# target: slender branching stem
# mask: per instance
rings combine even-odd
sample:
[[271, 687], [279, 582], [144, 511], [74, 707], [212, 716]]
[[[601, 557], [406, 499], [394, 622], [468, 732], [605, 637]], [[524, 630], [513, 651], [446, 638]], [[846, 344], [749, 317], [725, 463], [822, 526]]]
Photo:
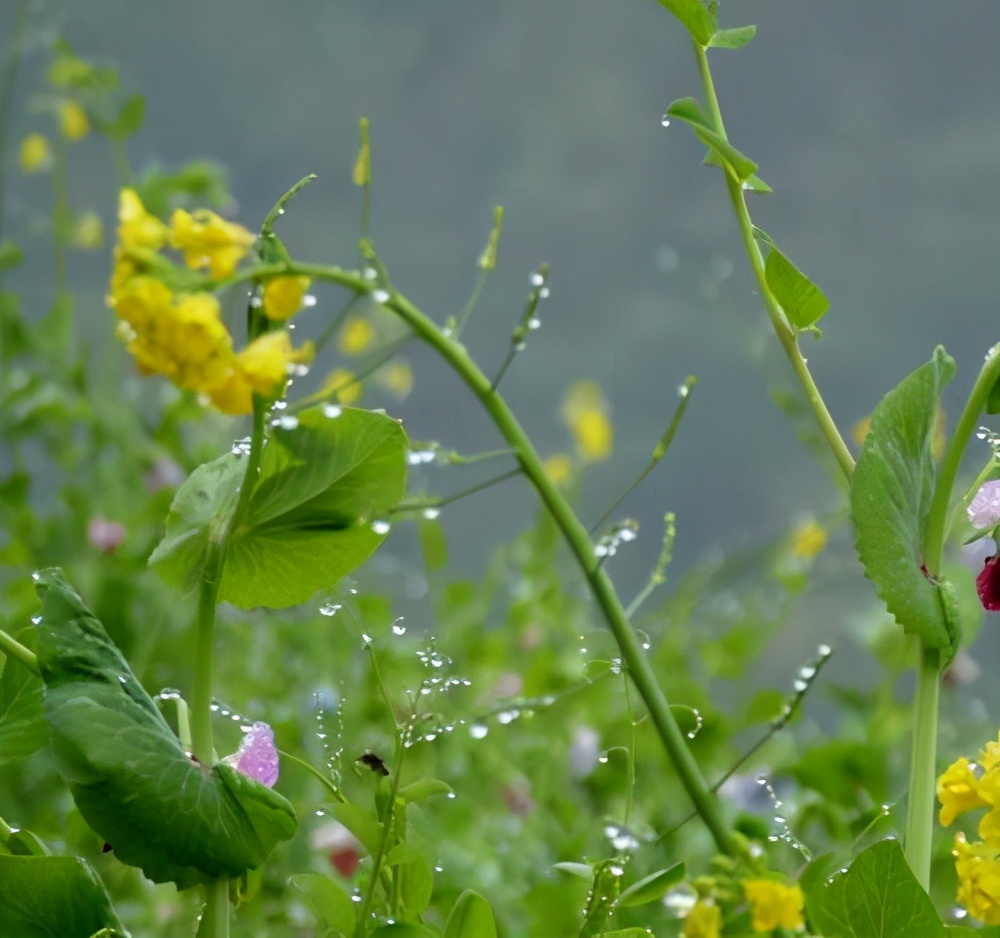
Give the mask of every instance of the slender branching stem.
[[37, 676], [40, 676], [40, 669], [36, 655], [29, 649], [4, 631], [0, 629], [0, 652], [16, 660]]

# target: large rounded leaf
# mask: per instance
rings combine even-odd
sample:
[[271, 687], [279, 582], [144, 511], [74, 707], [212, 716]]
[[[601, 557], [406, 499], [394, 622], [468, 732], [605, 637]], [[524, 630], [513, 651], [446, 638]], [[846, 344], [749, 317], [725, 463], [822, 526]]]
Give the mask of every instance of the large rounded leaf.
[[37, 575], [43, 602], [36, 647], [45, 687], [45, 715], [59, 771], [66, 780], [82, 816], [100, 836], [109, 842], [121, 862], [139, 867], [154, 882], [174, 881], [181, 888], [223, 876], [234, 877], [261, 865], [276, 844], [291, 837], [297, 827], [293, 808], [282, 796], [223, 764], [203, 767], [189, 757], [100, 624], [56, 568]]
[[[274, 428], [265, 447], [260, 472], [244, 521], [229, 537], [219, 598], [244, 608], [263, 606], [278, 608], [301, 603], [321, 589], [331, 587], [373, 553], [389, 531], [385, 519], [405, 493], [407, 437], [398, 422], [381, 413], [326, 407], [312, 408]], [[210, 538], [221, 538], [232, 519], [247, 458], [228, 454], [197, 469], [177, 492], [168, 517], [166, 535], [149, 560], [170, 583], [189, 586], [198, 580]]]

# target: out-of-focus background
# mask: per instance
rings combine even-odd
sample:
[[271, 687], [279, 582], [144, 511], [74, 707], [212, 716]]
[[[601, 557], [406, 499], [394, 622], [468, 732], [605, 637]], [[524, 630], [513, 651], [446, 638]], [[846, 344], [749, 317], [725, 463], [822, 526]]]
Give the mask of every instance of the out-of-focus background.
[[[624, 596], [641, 586], [659, 550], [663, 511], [677, 512], [675, 575], [707, 552], [779, 535], [804, 514], [820, 514], [839, 503], [836, 485], [804, 448], [771, 397], [793, 383], [766, 325], [718, 171], [701, 166], [703, 149], [684, 125], [661, 126], [661, 115], [674, 98], [701, 95], [694, 59], [681, 26], [652, 0], [555, 2], [551, 0], [274, 3], [253, 0], [125, 5], [114, 0], [34, 5], [14, 107], [13, 141], [33, 129], [24, 104], [44, 71], [48, 41], [61, 34], [88, 58], [116, 63], [124, 83], [147, 96], [146, 124], [129, 146], [135, 170], [206, 156], [230, 167], [235, 217], [252, 229], [287, 186], [308, 172], [320, 176], [286, 213], [280, 229], [297, 258], [354, 265], [361, 198], [351, 181], [359, 115], [371, 118], [373, 150], [373, 236], [398, 288], [439, 321], [461, 308], [473, 286], [495, 203], [507, 209], [498, 263], [465, 335], [471, 351], [491, 372], [502, 359], [538, 262], [549, 261], [551, 294], [539, 310], [543, 324], [510, 370], [502, 387], [544, 455], [572, 447], [558, 410], [565, 388], [581, 377], [597, 379], [611, 400], [616, 437], [614, 459], [589, 469], [581, 502], [585, 519], [594, 520], [642, 468], [676, 405], [676, 387], [690, 373], [699, 378], [686, 418], [668, 458], [620, 510], [640, 521], [640, 538], [612, 562]], [[751, 199], [754, 218], [825, 291], [831, 302], [821, 341], [803, 340], [812, 370], [844, 432], [942, 341], [960, 365], [947, 401], [954, 416], [997, 332], [1000, 285], [1000, 58], [1000, 7], [992, 1], [805, 4], [786, 0], [722, 3], [722, 25], [758, 24], [758, 36], [746, 49], [711, 53], [721, 103], [733, 143], [756, 161], [775, 194]], [[413, 436], [471, 453], [497, 446], [497, 436], [475, 402], [428, 352], [410, 348], [418, 379], [409, 399], [393, 407]], [[527, 525], [536, 506], [526, 484], [512, 482], [447, 509], [443, 517], [455, 562], [473, 574], [483, 569], [491, 548]], [[116, 193], [104, 141], [90, 138], [74, 153], [73, 202], [97, 208], [111, 231]], [[110, 342], [112, 320], [102, 301], [110, 258], [74, 258], [71, 277], [88, 284], [93, 302], [80, 313], [89, 342]], [[8, 199], [8, 228], [42, 229], [32, 214], [48, 180], [15, 178]], [[29, 252], [17, 285], [41, 312], [51, 299], [41, 262]], [[490, 474], [486, 469], [430, 477], [431, 487], [451, 491]], [[321, 291], [314, 322], [336, 311], [341, 299]], [[14, 3], [0, 7], [0, 32], [9, 34]]]

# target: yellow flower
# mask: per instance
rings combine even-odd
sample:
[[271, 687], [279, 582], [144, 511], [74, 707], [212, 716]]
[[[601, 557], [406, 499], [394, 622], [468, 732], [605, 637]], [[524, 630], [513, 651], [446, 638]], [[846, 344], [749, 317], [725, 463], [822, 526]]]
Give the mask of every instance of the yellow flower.
[[991, 741], [987, 743], [983, 750], [981, 750], [978, 759], [978, 763], [988, 772], [996, 768], [1000, 767], [1000, 732], [998, 732], [997, 742]]
[[71, 237], [72, 244], [76, 247], [86, 250], [96, 250], [103, 244], [103, 225], [101, 219], [96, 213], [89, 211], [81, 214], [76, 220]]
[[973, 772], [967, 759], [963, 757], [955, 761], [937, 780], [937, 795], [941, 805], [939, 819], [942, 826], [948, 827], [960, 813], [982, 806], [987, 803], [980, 797], [978, 790], [979, 781]]
[[74, 101], [66, 101], [59, 108], [59, 121], [62, 134], [68, 139], [73, 141], [82, 139], [90, 133], [90, 124], [85, 109]]
[[956, 870], [959, 882], [957, 900], [967, 910], [970, 915], [988, 925], [1000, 924], [1000, 854], [996, 848], [983, 844], [969, 844], [960, 832], [956, 837], [953, 853], [956, 859]]
[[792, 533], [792, 551], [795, 556], [805, 559], [811, 559], [818, 555], [824, 548], [827, 540], [827, 533], [824, 527], [814, 520], [810, 519], [797, 527]]
[[867, 416], [855, 423], [851, 430], [851, 435], [855, 443], [860, 447], [863, 443], [869, 431], [871, 422], [871, 417]]
[[769, 932], [778, 927], [793, 930], [801, 929], [804, 925], [803, 915], [804, 899], [801, 888], [796, 884], [789, 886], [772, 879], [742, 881], [743, 890], [751, 908], [752, 926], [755, 932]]
[[722, 924], [722, 915], [720, 910], [711, 899], [701, 899], [694, 905], [684, 921], [681, 933], [682, 938], [719, 938]]
[[296, 313], [301, 307], [304, 296], [310, 285], [310, 278], [302, 276], [288, 276], [271, 279], [265, 285], [263, 293], [263, 311], [267, 318], [273, 321], [283, 321], [288, 319]]
[[349, 406], [355, 403], [360, 399], [363, 388], [362, 383], [356, 380], [352, 372], [345, 369], [336, 369], [328, 375], [320, 392], [320, 396], [335, 396], [340, 403]]
[[573, 471], [573, 460], [568, 454], [555, 454], [546, 459], [543, 466], [546, 475], [552, 484], [559, 487], [563, 486], [570, 481]]
[[123, 251], [140, 250], [159, 250], [166, 242], [169, 233], [165, 224], [155, 216], [147, 212], [135, 190], [127, 188], [120, 191], [118, 217], [119, 221], [118, 234], [119, 245]]
[[404, 360], [391, 362], [376, 372], [376, 379], [380, 385], [388, 390], [400, 399], [406, 398], [413, 388], [414, 380], [413, 372], [409, 363]]
[[369, 347], [375, 335], [374, 329], [369, 321], [362, 317], [354, 316], [348, 318], [344, 323], [340, 331], [337, 343], [338, 351], [345, 356], [352, 356], [360, 354]]
[[186, 264], [193, 269], [209, 268], [213, 279], [220, 280], [229, 276], [254, 242], [255, 236], [238, 224], [227, 222], [210, 210], [202, 209], [189, 213], [182, 209], [176, 209], [171, 219], [172, 239], [173, 246], [181, 250]]
[[253, 389], [261, 395], [271, 395], [287, 378], [287, 369], [294, 356], [288, 333], [282, 328], [265, 334], [254, 340], [236, 356], [239, 367]]
[[1000, 849], [1000, 808], [994, 808], [983, 816], [978, 827], [978, 833], [983, 842], [988, 846], [996, 849]]
[[32, 133], [25, 137], [20, 147], [19, 160], [22, 171], [27, 174], [38, 173], [50, 167], [52, 158], [47, 138], [39, 133]]
[[569, 390], [563, 404], [563, 416], [575, 439], [580, 456], [586, 461], [600, 461], [606, 459], [611, 455], [613, 443], [613, 429], [607, 415], [608, 405], [598, 384], [589, 380], [583, 380], [575, 383]]

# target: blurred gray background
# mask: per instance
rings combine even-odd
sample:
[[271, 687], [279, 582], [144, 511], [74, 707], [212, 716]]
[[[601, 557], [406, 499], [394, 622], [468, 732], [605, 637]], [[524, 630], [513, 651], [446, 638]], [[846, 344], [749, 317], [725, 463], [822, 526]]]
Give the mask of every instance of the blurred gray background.
[[[320, 176], [282, 220], [282, 233], [298, 258], [354, 265], [360, 200], [351, 180], [360, 114], [371, 118], [374, 180], [373, 236], [398, 288], [439, 321], [460, 309], [471, 290], [495, 203], [507, 208], [499, 261], [465, 335], [470, 349], [490, 373], [502, 359], [538, 262], [549, 261], [551, 296], [541, 307], [543, 326], [509, 372], [503, 390], [545, 455], [570, 447], [558, 414], [560, 397], [573, 380], [591, 376], [603, 385], [614, 407], [615, 459], [587, 472], [583, 516], [593, 521], [640, 470], [674, 409], [677, 385], [690, 372], [699, 377], [686, 420], [666, 461], [622, 509], [642, 524], [640, 539], [614, 561], [613, 571], [626, 597], [641, 585], [659, 549], [663, 511], [677, 511], [676, 570], [712, 549], [778, 535], [799, 516], [837, 505], [837, 488], [799, 443], [769, 394], [792, 379], [769, 335], [719, 173], [700, 165], [704, 150], [684, 125], [661, 126], [661, 115], [673, 98], [701, 95], [694, 59], [681, 26], [652, 0], [449, 0], [286, 2], [173, 0], [159, 4], [88, 0], [34, 6], [29, 48], [61, 33], [86, 57], [119, 65], [124, 85], [147, 95], [147, 123], [129, 147], [135, 168], [205, 156], [228, 165], [240, 221], [253, 228], [280, 193], [306, 172]], [[756, 161], [775, 194], [751, 199], [752, 216], [824, 290], [831, 301], [821, 341], [803, 340], [811, 366], [834, 416], [846, 430], [942, 341], [960, 364], [948, 401], [957, 412], [1000, 323], [1000, 5], [993, 0], [805, 3], [794, 0], [722, 0], [722, 25], [758, 24], [758, 36], [746, 49], [711, 53], [723, 113], [733, 142]], [[411, 347], [418, 383], [407, 401], [392, 406], [413, 436], [469, 452], [495, 447], [498, 439], [477, 404], [427, 352]], [[510, 483], [447, 509], [443, 518], [459, 567], [481, 571], [491, 550], [529, 523], [536, 503], [524, 482]], [[93, 138], [77, 146], [74, 204], [98, 209], [112, 229], [115, 188], [105, 145]], [[93, 336], [110, 335], [111, 320], [101, 301], [109, 262], [89, 256], [74, 261], [73, 276], [94, 294], [84, 327]], [[13, 140], [35, 127], [24, 103], [44, 72], [45, 55], [29, 53], [17, 90]], [[14, 226], [47, 183], [14, 179], [9, 201]], [[430, 486], [452, 492], [489, 471], [438, 470]], [[324, 293], [312, 317], [332, 316], [340, 298]], [[3, 0], [0, 31], [8, 32], [15, 4]]]

